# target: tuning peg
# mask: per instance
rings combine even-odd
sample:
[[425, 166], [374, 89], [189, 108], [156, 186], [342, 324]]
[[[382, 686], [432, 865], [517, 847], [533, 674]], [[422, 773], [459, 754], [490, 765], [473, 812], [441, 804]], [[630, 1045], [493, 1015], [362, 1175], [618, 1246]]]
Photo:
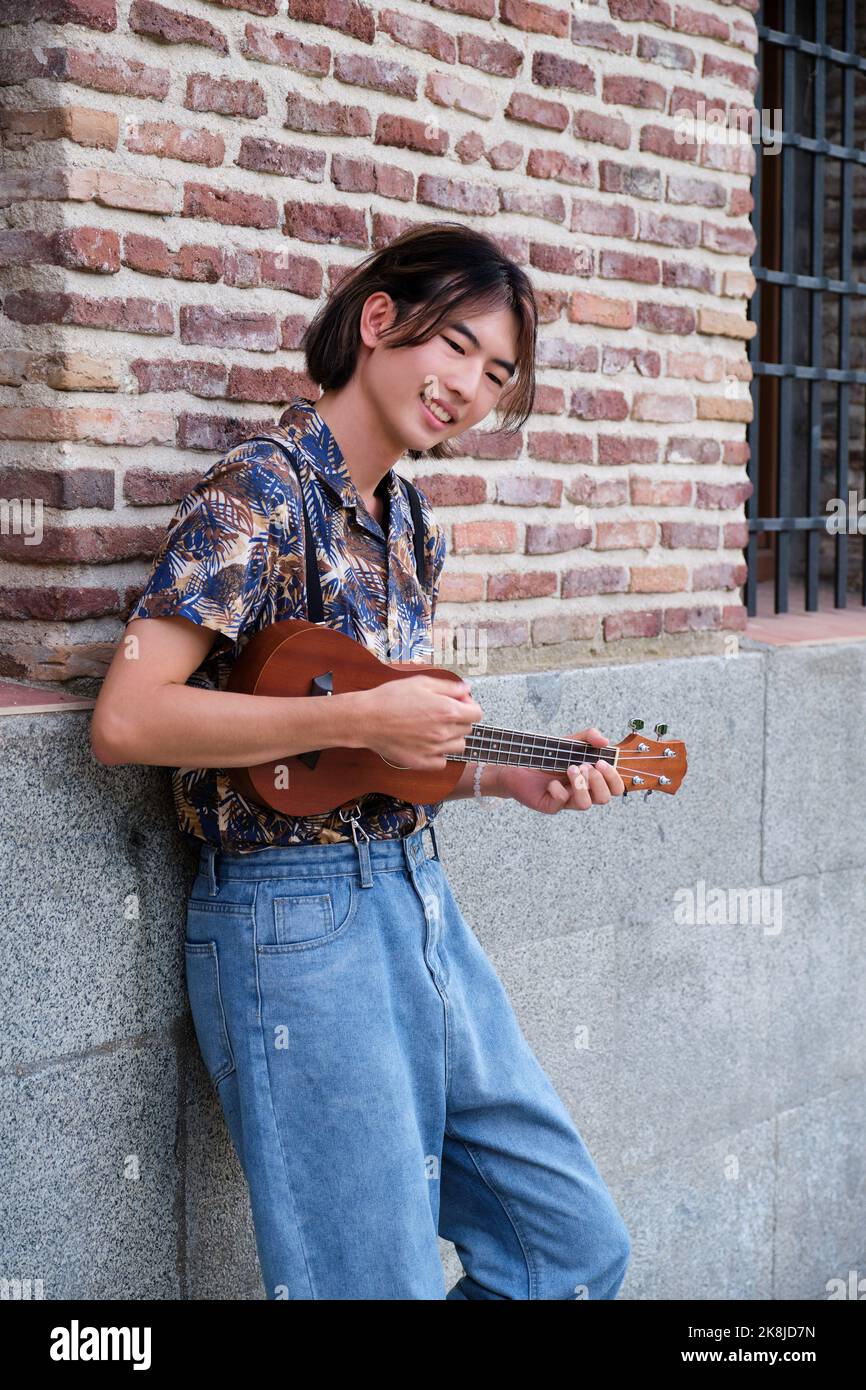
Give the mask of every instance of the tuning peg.
[[648, 790], [642, 795], [645, 803], [652, 794], [653, 790], [652, 788]]
[[668, 728], [667, 724], [657, 724], [654, 729], [657, 738], [661, 739], [666, 735]]
[[629, 728], [634, 732], [642, 731], [644, 727], [644, 721], [640, 719], [633, 719], [629, 721]]

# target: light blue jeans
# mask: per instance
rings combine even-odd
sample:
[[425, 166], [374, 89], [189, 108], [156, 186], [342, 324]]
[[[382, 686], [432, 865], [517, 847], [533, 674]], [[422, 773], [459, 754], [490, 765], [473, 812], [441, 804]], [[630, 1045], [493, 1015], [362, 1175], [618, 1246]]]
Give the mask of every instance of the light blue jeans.
[[[524, 1037], [503, 985], [456, 904], [429, 827], [401, 839], [267, 849], [240, 856], [204, 847], [188, 902], [185, 947], [188, 992], [198, 1043], [248, 1184], [261, 1273], [267, 1299], [378, 1300], [614, 1299], [623, 1280], [631, 1246], [627, 1229], [560, 1097]], [[437, 1234], [454, 1243], [465, 1274], [446, 1295]]]

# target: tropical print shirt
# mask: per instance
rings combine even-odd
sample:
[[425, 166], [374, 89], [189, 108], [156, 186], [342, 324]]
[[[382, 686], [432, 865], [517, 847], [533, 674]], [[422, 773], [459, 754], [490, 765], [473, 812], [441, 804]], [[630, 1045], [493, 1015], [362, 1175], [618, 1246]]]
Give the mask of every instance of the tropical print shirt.
[[[260, 629], [284, 618], [308, 619], [305, 589], [304, 524], [298, 474], [275, 442], [249, 440], [229, 449], [180, 501], [156, 555], [146, 587], [129, 612], [129, 620], [180, 615], [219, 634], [201, 665], [187, 680], [188, 686], [224, 690], [233, 664], [251, 637]], [[445, 534], [420, 489], [428, 583], [426, 592], [416, 573], [411, 512], [405, 491], [391, 468], [375, 490], [386, 506], [382, 526], [371, 516], [351, 478], [339, 446], [312, 401], [296, 395], [270, 432], [286, 442], [298, 462], [319, 569], [325, 624], [365, 644], [380, 660], [432, 662], [432, 626], [446, 546]], [[273, 846], [352, 841], [351, 826], [334, 811], [295, 818], [248, 800], [233, 788], [225, 769], [180, 768], [172, 770], [172, 789], [180, 830], [186, 838], [238, 854]], [[444, 804], [412, 804], [384, 794], [370, 793], [346, 803], [371, 839], [400, 838], [430, 823]]]

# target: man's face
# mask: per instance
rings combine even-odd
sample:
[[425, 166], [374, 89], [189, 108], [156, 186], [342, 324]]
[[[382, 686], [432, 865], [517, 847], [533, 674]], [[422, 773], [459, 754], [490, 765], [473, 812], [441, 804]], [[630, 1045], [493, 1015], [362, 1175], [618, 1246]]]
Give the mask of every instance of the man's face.
[[[477, 425], [500, 403], [513, 379], [513, 366], [517, 359], [517, 320], [512, 310], [505, 308], [470, 316], [457, 312], [453, 321], [446, 321], [430, 340], [415, 347], [388, 349], [384, 340], [371, 352], [365, 367], [366, 387], [374, 393], [382, 416], [404, 448], [422, 452]], [[389, 306], [376, 321], [381, 328], [393, 321], [393, 305]], [[437, 400], [451, 418], [446, 422]]]

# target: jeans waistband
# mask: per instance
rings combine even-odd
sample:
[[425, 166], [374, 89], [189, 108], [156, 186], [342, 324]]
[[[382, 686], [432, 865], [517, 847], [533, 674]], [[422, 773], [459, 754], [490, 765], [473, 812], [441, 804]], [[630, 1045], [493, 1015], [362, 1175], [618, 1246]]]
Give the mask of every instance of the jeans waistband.
[[278, 876], [280, 869], [290, 870], [296, 867], [320, 871], [323, 876], [331, 872], [344, 871], [358, 865], [363, 888], [372, 886], [374, 869], [402, 867], [414, 868], [426, 858], [440, 859], [435, 829], [432, 822], [402, 838], [371, 840], [360, 838], [357, 843], [351, 842], [289, 846], [274, 846], [244, 853], [222, 851], [213, 845], [203, 844], [199, 853], [199, 871], [209, 879], [211, 896], [218, 896], [220, 880], [267, 878]]

